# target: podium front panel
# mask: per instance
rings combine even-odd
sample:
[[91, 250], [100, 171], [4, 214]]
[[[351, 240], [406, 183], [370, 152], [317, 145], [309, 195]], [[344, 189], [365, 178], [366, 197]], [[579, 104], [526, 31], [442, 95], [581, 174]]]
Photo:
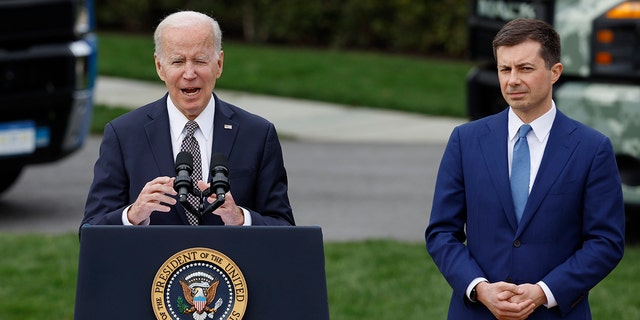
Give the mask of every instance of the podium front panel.
[[[237, 265], [246, 280], [247, 294], [247, 304], [243, 319], [316, 320], [329, 319], [322, 233], [320, 227], [288, 227], [260, 226], [244, 227], [206, 226], [86, 226], [81, 229], [81, 239], [75, 311], [75, 320], [122, 319], [154, 319], [154, 312], [151, 301], [151, 294], [154, 278], [161, 267], [170, 257], [182, 250], [199, 247], [212, 249], [225, 255]], [[179, 319], [193, 319], [189, 314]]]

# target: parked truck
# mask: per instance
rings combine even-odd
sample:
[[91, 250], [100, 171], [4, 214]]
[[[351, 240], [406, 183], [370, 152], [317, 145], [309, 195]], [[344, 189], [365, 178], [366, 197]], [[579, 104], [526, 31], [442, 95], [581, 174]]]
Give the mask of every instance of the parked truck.
[[467, 106], [470, 119], [476, 119], [503, 110], [507, 105], [501, 95], [491, 43], [494, 36], [506, 22], [518, 17], [542, 19], [553, 25], [561, 37], [563, 72], [561, 77], [554, 87], [554, 100], [558, 108], [567, 115], [596, 129], [609, 137], [613, 145], [622, 182], [624, 200], [628, 210], [627, 217], [640, 206], [640, 1], [599, 0], [516, 1], [498, 0], [470, 0], [469, 43], [470, 56], [477, 63], [467, 77]]
[[10, 187], [18, 178], [24, 167], [32, 164], [53, 162], [67, 156], [81, 147], [88, 132], [93, 106], [93, 90], [96, 77], [97, 41], [94, 32], [94, 10], [92, 0], [0, 0], [0, 193]]

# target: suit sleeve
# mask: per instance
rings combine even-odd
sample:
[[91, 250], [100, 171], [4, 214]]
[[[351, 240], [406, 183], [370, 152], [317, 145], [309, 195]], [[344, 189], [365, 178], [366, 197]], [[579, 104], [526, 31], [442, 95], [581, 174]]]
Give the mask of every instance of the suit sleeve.
[[588, 291], [609, 274], [622, 258], [624, 249], [624, 207], [621, 189], [621, 184], [612, 147], [608, 138], [602, 137], [597, 146], [591, 162], [583, 195], [583, 224], [582, 229], [583, 245], [576, 252], [563, 263], [554, 269], [542, 279], [552, 292], [558, 303], [562, 313], [567, 314], [581, 299], [586, 298]]
[[288, 181], [283, 158], [281, 146], [275, 128], [273, 124], [269, 124], [257, 177], [255, 195], [256, 195], [255, 204], [256, 202], [255, 210], [250, 209], [251, 216], [253, 225], [295, 225], [295, 224], [288, 196]]
[[128, 194], [128, 184], [120, 147], [113, 127], [110, 123], [105, 126], [104, 134], [100, 148], [98, 159], [94, 167], [94, 178], [88, 194], [82, 225], [88, 224], [103, 225], [101, 224], [114, 225], [122, 225], [122, 213], [125, 207], [130, 201]]
[[476, 278], [485, 276], [465, 245], [466, 237], [464, 229], [467, 215], [465, 183], [462, 161], [463, 151], [459, 128], [455, 128], [452, 133], [441, 161], [438, 173], [429, 224], [425, 233], [427, 250], [443, 275], [458, 295], [462, 298], [468, 285]]

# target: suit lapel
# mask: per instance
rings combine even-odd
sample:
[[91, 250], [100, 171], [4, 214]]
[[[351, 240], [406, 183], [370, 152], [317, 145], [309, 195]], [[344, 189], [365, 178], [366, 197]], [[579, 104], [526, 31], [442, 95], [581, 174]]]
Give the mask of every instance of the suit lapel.
[[488, 170], [500, 201], [504, 209], [504, 213], [511, 226], [516, 230], [518, 224], [515, 215], [515, 211], [511, 194], [508, 169], [507, 147], [508, 137], [508, 130], [507, 126], [508, 122], [507, 116], [508, 108], [507, 109], [491, 119], [486, 124], [488, 129], [483, 133], [479, 134], [479, 141], [481, 148], [484, 162]]
[[239, 123], [233, 120], [234, 112], [228, 104], [214, 95], [215, 101], [215, 111], [213, 133], [213, 138], [212, 153], [222, 153], [229, 159], [230, 154], [239, 128]]
[[[145, 129], [148, 143], [149, 143], [153, 158], [157, 166], [160, 176], [167, 176], [172, 177], [176, 175], [175, 168], [175, 162], [173, 158], [173, 154], [169, 120], [167, 109], [167, 94], [163, 98], [155, 102], [153, 108], [151, 108], [147, 114], [149, 120], [145, 126]], [[186, 215], [186, 211], [179, 203], [172, 207], [178, 212], [178, 215], [184, 224], [189, 224]]]
[[518, 233], [522, 232], [524, 228], [533, 217], [542, 202], [549, 192], [552, 186], [559, 175], [566, 166], [579, 141], [574, 138], [572, 134], [576, 127], [567, 117], [558, 110], [554, 121], [537, 175], [535, 180], [526, 206], [524, 210]]
[[170, 134], [168, 114], [166, 108], [166, 101], [167, 97], [165, 94], [165, 97], [159, 100], [154, 104], [154, 108], [150, 109], [147, 115], [149, 120], [145, 126], [146, 133], [148, 142], [152, 151], [153, 157], [161, 175], [166, 176], [175, 176], [175, 168], [173, 156], [171, 136]]

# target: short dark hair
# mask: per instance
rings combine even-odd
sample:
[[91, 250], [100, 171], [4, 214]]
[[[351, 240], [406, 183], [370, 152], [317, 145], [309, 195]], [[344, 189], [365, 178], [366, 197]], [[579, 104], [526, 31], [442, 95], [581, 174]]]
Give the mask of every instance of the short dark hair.
[[522, 43], [528, 40], [532, 40], [541, 44], [540, 54], [545, 62], [545, 66], [549, 69], [554, 65], [560, 61], [561, 51], [560, 37], [551, 25], [541, 20], [533, 19], [519, 18], [510, 21], [502, 27], [495, 37], [492, 43], [494, 58], [498, 59], [496, 53], [498, 48], [504, 46], [514, 46]]

